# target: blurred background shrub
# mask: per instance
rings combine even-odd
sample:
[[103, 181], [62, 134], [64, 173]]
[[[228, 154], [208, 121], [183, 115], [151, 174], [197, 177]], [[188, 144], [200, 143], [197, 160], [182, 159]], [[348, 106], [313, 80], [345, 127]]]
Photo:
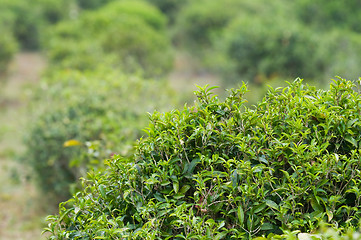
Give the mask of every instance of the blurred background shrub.
[[168, 17], [171, 24], [173, 24], [179, 11], [181, 10], [183, 6], [187, 5], [188, 2], [192, 2], [194, 1], [184, 0], [146, 0], [157, 7]]
[[10, 62], [14, 56], [17, 51], [18, 46], [13, 35], [12, 36], [12, 32], [5, 28], [0, 28], [0, 33], [1, 31], [0, 38], [0, 83], [4, 76], [8, 71], [8, 69]]
[[82, 70], [91, 69], [102, 62], [126, 72], [131, 73], [142, 71], [145, 76], [157, 77], [168, 73], [172, 67], [172, 50], [170, 40], [165, 30], [166, 26], [166, 17], [157, 9], [153, 6], [145, 2], [139, 1], [114, 1], [96, 11], [85, 12], [77, 19], [61, 23], [50, 30], [48, 43], [46, 48], [50, 63], [57, 68], [74, 68]]
[[357, 0], [342, 1], [332, 0], [322, 0], [318, 1], [306, 0], [298, 0], [293, 2], [296, 15], [298, 15], [300, 20], [304, 22], [308, 26], [313, 27], [319, 30], [327, 31], [331, 29], [336, 27], [356, 32], [361, 33], [361, 25], [359, 24], [361, 21], [361, 16], [359, 13], [361, 6], [361, 2]]
[[84, 9], [96, 9], [104, 5], [113, 0], [76, 0], [76, 2], [79, 8]]
[[[103, 68], [98, 70], [84, 73], [75, 70], [54, 72], [45, 79], [35, 97], [35, 101], [32, 105], [33, 119], [29, 124], [29, 129], [25, 142], [27, 150], [22, 160], [34, 169], [36, 179], [41, 189], [49, 196], [55, 197], [55, 202], [62, 200], [69, 196], [69, 184], [76, 182], [80, 177], [85, 175], [89, 168], [98, 168], [102, 165], [96, 160], [108, 158], [114, 153], [127, 156], [132, 152], [132, 146], [134, 141], [143, 135], [141, 129], [146, 126], [148, 119], [147, 112], [169, 109], [175, 106], [176, 102], [173, 92], [169, 89], [164, 81], [145, 80], [139, 77], [126, 75], [118, 71]], [[69, 144], [82, 146], [76, 146], [64, 147], [64, 143], [70, 140], [76, 140]], [[87, 154], [87, 149], [90, 145], [91, 155]]]
[[261, 84], [271, 82], [274, 78], [282, 79], [299, 77], [320, 82], [324, 84], [337, 74], [350, 79], [356, 79], [359, 74], [359, 57], [361, 53], [358, 42], [361, 38], [357, 24], [359, 17], [354, 9], [358, 9], [360, 3], [356, 1], [347, 2], [332, 1], [314, 2], [306, 0], [300, 0], [292, 2], [281, 0], [268, 3], [263, 0], [245, 1], [228, 0], [224, 2], [199, 0], [190, 2], [183, 7], [177, 17], [174, 42], [183, 49], [191, 53], [199, 62], [200, 68], [221, 76], [223, 85], [233, 86], [243, 80], [252, 83]]
[[175, 42], [180, 45], [193, 52], [196, 56], [201, 54], [212, 46], [212, 39], [215, 35], [219, 35], [221, 31], [234, 16], [236, 16], [240, 9], [240, 2], [236, 0], [227, 0], [223, 2], [215, 0], [200, 0], [198, 1], [190, 1], [181, 11], [178, 15], [176, 26], [177, 32], [175, 35]]
[[44, 28], [61, 20], [70, 18], [72, 10], [75, 6], [72, 2], [72, 0], [36, 0], [32, 1], [20, 0], [2, 0], [0, 3], [0, 18], [6, 18], [6, 25], [12, 32], [22, 49], [27, 50], [35, 50], [41, 48], [41, 38]]
[[243, 16], [238, 18], [233, 19], [224, 31], [223, 36], [218, 44], [219, 50], [226, 60], [223, 65], [218, 66], [223, 72], [228, 80], [236, 81], [240, 79], [248, 79], [253, 82], [261, 84], [266, 80], [278, 77], [294, 79], [298, 77], [309, 79], [313, 79], [317, 77], [323, 77], [324, 70], [327, 64], [327, 58], [323, 59], [318, 52], [323, 50], [322, 38], [316, 35], [312, 35], [310, 31], [302, 25], [282, 19], [274, 18], [252, 18]]

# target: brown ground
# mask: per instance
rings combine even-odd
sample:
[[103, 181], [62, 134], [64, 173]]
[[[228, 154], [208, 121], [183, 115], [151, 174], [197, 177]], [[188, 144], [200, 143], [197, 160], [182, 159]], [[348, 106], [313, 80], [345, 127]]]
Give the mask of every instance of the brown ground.
[[1, 83], [0, 88], [0, 188], [0, 240], [25, 239], [23, 240], [42, 239], [40, 235], [44, 224], [44, 219], [45, 213], [42, 212], [39, 202], [41, 201], [32, 182], [26, 179], [26, 169], [17, 162], [16, 158], [23, 150], [22, 140], [24, 124], [26, 120], [26, 108], [29, 97], [30, 90], [30, 86], [36, 83], [39, 79], [42, 71], [45, 67], [45, 60], [39, 53], [18, 53], [10, 67], [10, 72], [5, 83]]

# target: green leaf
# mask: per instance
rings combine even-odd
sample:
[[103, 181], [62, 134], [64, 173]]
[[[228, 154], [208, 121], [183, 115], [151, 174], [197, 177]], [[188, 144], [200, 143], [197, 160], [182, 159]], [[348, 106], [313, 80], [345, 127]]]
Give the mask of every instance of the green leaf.
[[238, 183], [238, 174], [236, 170], [235, 169], [231, 175], [232, 186], [233, 188], [237, 187]]
[[310, 202], [311, 202], [311, 205], [314, 210], [319, 212], [323, 212], [324, 211], [322, 207], [317, 201], [314, 197], [313, 197]]
[[58, 223], [61, 223], [66, 215], [71, 211], [75, 209], [74, 208], [70, 208], [68, 209], [63, 213], [62, 214], [58, 220], [57, 219]]
[[260, 212], [265, 209], [267, 205], [265, 203], [261, 203], [263, 204], [260, 204], [253, 208], [253, 213], [257, 213]]
[[261, 230], [270, 230], [274, 229], [274, 225], [270, 223], [267, 222], [263, 224], [262, 223]]
[[193, 174], [194, 169], [196, 165], [200, 162], [200, 159], [198, 158], [194, 158], [196, 159], [193, 159], [189, 165], [187, 170], [187, 174], [191, 175], [192, 174]]
[[328, 217], [328, 221], [331, 221], [333, 218], [333, 214], [330, 210], [329, 207], [326, 206], [326, 213]]
[[154, 194], [155, 199], [161, 202], [165, 202], [167, 201], [163, 198], [162, 197], [160, 193], [159, 195], [158, 191], [156, 194]]
[[267, 205], [268, 206], [271, 208], [276, 209], [274, 210], [278, 210], [278, 206], [274, 201], [267, 199], [266, 198], [265, 202]]
[[173, 196], [175, 200], [176, 199], [177, 200], [182, 198], [186, 195], [179, 193], [178, 193]]
[[102, 197], [104, 198], [106, 195], [104, 187], [106, 187], [102, 184], [99, 185], [99, 190], [101, 194]]
[[267, 164], [269, 163], [265, 157], [261, 156], [258, 158], [260, 162]]
[[190, 185], [184, 185], [179, 191], [180, 194], [184, 194], [190, 189]]
[[178, 181], [174, 181], [173, 184], [173, 188], [176, 194], [177, 192], [178, 194], [179, 186], [179, 182]]
[[354, 118], [356, 119], [349, 120], [347, 124], [348, 127], [352, 127], [352, 125], [356, 122], [360, 120], [358, 118]]
[[225, 231], [226, 232], [221, 232], [217, 234], [214, 238], [216, 240], [222, 239], [229, 233]]
[[242, 227], [244, 223], [244, 212], [242, 206], [240, 205], [237, 210], [237, 214], [239, 222], [239, 223]]
[[345, 138], [346, 141], [350, 143], [356, 148], [358, 147], [358, 143], [357, 142], [351, 135], [347, 135]]
[[170, 182], [169, 180], [164, 180], [161, 182], [161, 186], [165, 186], [171, 183]]

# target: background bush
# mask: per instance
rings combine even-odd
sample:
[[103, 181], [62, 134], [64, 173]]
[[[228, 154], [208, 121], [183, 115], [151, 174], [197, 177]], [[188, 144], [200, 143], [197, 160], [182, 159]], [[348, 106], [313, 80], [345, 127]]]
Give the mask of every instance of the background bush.
[[231, 91], [230, 96], [223, 102], [211, 94], [210, 89], [202, 89], [197, 93], [199, 102], [195, 107], [187, 107], [180, 111], [175, 110], [164, 114], [156, 113], [151, 117], [147, 137], [138, 143], [136, 154], [130, 158], [114, 157], [106, 162], [111, 167], [103, 173], [89, 173], [88, 180], [84, 180], [84, 189], [67, 202], [60, 205], [59, 216], [50, 216], [47, 231], [52, 233], [51, 239], [117, 238], [148, 239], [248, 239], [260, 236], [272, 237], [285, 231], [311, 231], [317, 229], [321, 220], [341, 229], [358, 226], [361, 214], [360, 143], [361, 129], [359, 124], [361, 95], [351, 82], [341, 79], [334, 82], [328, 91], [317, 90], [297, 80], [286, 88], [270, 89], [266, 97], [253, 108], [244, 107], [246, 86]]
[[61, 23], [55, 27], [54, 31], [50, 34], [47, 49], [49, 59], [53, 66], [60, 68], [92, 69], [101, 62], [122, 70], [126, 72], [132, 72], [143, 71], [146, 76], [158, 77], [167, 73], [172, 68], [172, 58], [170, 41], [165, 32], [166, 19], [161, 12], [151, 5], [140, 1], [114, 1], [98, 10], [84, 13], [76, 20]]
[[78, 7], [82, 9], [96, 9], [104, 5], [113, 0], [76, 0]]
[[347, 6], [343, 3], [336, 1], [330, 1], [323, 3], [316, 3], [306, 0], [300, 0], [292, 2], [281, 0], [270, 3], [263, 0], [251, 1], [239, 1], [229, 0], [225, 3], [217, 1], [201, 1], [188, 2], [181, 10], [177, 17], [174, 41], [176, 45], [191, 53], [193, 57], [198, 59], [200, 69], [220, 75], [225, 86], [234, 86], [235, 82], [244, 81], [260, 84], [274, 80], [299, 77], [324, 83], [336, 75], [341, 75], [347, 78], [356, 80], [360, 73], [358, 68], [359, 60], [353, 56], [360, 55], [357, 43], [361, 38], [358, 28], [355, 24], [360, 19], [354, 9], [358, 9], [359, 2], [353, 1]]
[[240, 5], [239, 1], [232, 0], [228, 0], [222, 3], [216, 0], [206, 1], [200, 0], [202, 1], [191, 1], [184, 7], [178, 15], [177, 22], [177, 32], [175, 41], [198, 54], [202, 54], [202, 51], [204, 51], [211, 46], [212, 39], [215, 35], [220, 34], [221, 29], [226, 26], [229, 21], [237, 14]]
[[184, 6], [188, 3], [188, 0], [148, 0], [148, 2], [149, 2], [156, 6], [166, 15], [167, 15], [169, 20], [171, 24], [173, 24], [178, 14], [178, 13], [182, 8]]
[[73, 8], [72, 0], [63, 0], [59, 1], [55, 0], [35, 0], [30, 2], [25, 0], [2, 0], [0, 3], [0, 18], [6, 16], [6, 26], [12, 33], [23, 50], [35, 50], [42, 47], [41, 38], [42, 40], [42, 30], [52, 24], [64, 19], [69, 19]]
[[[119, 72], [107, 68], [85, 73], [74, 71], [61, 71], [53, 73], [43, 82], [42, 87], [36, 94], [36, 102], [32, 104], [33, 120], [29, 124], [29, 131], [25, 142], [27, 150], [22, 160], [34, 169], [37, 182], [42, 190], [57, 201], [69, 196], [69, 184], [74, 183], [90, 169], [100, 167], [99, 159], [106, 158], [115, 153], [127, 156], [132, 152], [133, 142], [144, 134], [141, 131], [148, 119], [147, 112], [151, 112], [155, 109], [164, 109], [175, 104], [175, 100], [171, 97], [172, 93], [166, 86], [165, 82], [146, 81], [138, 77], [125, 75]], [[76, 140], [83, 146], [64, 147], [64, 143], [69, 140]]]
[[361, 28], [360, 24], [358, 24], [361, 20], [361, 16], [357, 13], [361, 6], [360, 2], [356, 0], [352, 0], [347, 2], [337, 1], [330, 1], [324, 0], [316, 2], [309, 0], [299, 0], [294, 2], [297, 15], [299, 16], [301, 20], [309, 26], [317, 28], [319, 30], [327, 31], [332, 28], [339, 27], [337, 28], [347, 29], [356, 32], [361, 33]]
[[17, 51], [18, 46], [12, 34], [12, 32], [4, 28], [0, 28], [0, 32], [2, 33], [0, 36], [0, 83], [4, 75], [8, 71], [8, 67], [10, 62], [14, 56]]
[[302, 26], [281, 18], [253, 18], [242, 16], [233, 20], [223, 32], [223, 37], [218, 44], [219, 50], [224, 54], [226, 59], [223, 65], [219, 66], [228, 80], [247, 79], [257, 83], [262, 83], [264, 80], [276, 77], [289, 78], [303, 77], [309, 79], [322, 78], [329, 60], [324, 53], [325, 44], [322, 38], [312, 33]]

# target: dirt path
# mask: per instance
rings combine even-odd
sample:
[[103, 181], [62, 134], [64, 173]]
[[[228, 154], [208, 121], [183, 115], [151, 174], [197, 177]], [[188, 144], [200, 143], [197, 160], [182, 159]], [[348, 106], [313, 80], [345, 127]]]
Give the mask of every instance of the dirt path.
[[0, 240], [25, 239], [23, 240], [41, 239], [40, 232], [41, 234], [44, 219], [44, 215], [41, 211], [36, 190], [32, 183], [26, 179], [26, 169], [17, 162], [16, 158], [23, 149], [22, 141], [26, 116], [26, 108], [29, 97], [30, 86], [36, 84], [40, 77], [41, 73], [45, 67], [45, 60], [39, 53], [19, 53], [15, 58], [11, 66], [9, 75], [5, 84], [1, 85], [0, 94], [0, 183]]

